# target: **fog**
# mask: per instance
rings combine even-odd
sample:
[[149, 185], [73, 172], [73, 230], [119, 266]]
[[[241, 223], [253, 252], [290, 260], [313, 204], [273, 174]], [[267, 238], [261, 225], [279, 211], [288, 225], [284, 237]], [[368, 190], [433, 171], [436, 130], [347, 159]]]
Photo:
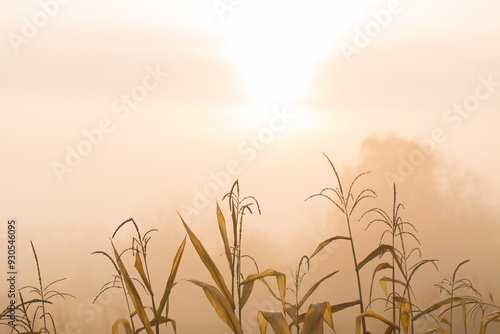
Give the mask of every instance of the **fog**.
[[[90, 254], [99, 250], [112, 254], [110, 238], [121, 223], [132, 217], [143, 233], [154, 228], [148, 250], [148, 263], [156, 299], [162, 295], [177, 248], [186, 235], [179, 214], [201, 240], [225, 277], [230, 277], [217, 224], [216, 204], [230, 221], [229, 201], [223, 198], [237, 179], [243, 196], [255, 196], [262, 212], [245, 216], [242, 251], [255, 259], [261, 271], [272, 268], [287, 275], [288, 285], [302, 255], [311, 255], [321, 241], [348, 232], [342, 213], [324, 197], [307, 198], [337, 184], [328, 156], [338, 171], [345, 190], [359, 173], [370, 172], [357, 181], [354, 191], [370, 188], [378, 195], [363, 202], [353, 216], [352, 230], [359, 261], [377, 247], [384, 227], [376, 223], [365, 230], [375, 215], [361, 216], [363, 211], [377, 206], [391, 213], [394, 183], [403, 219], [416, 227], [423, 259], [436, 259], [439, 271], [429, 264], [416, 274], [413, 287], [417, 303], [422, 309], [443, 298], [433, 285], [451, 276], [459, 262], [471, 260], [459, 270], [487, 300], [489, 292], [498, 302], [500, 269], [495, 256], [499, 251], [500, 143], [498, 133], [500, 98], [499, 6], [494, 0], [441, 2], [404, 0], [391, 10], [390, 3], [354, 1], [346, 4], [317, 1], [306, 4], [297, 1], [235, 2], [229, 7], [215, 7], [219, 2], [152, 1], [145, 3], [103, 1], [67, 2], [42, 1], [0, 5], [0, 49], [1, 188], [0, 266], [7, 269], [8, 219], [17, 221], [17, 288], [39, 284], [30, 241], [35, 245], [44, 284], [66, 277], [54, 287], [77, 298], [56, 299], [50, 307], [59, 333], [109, 332], [115, 320], [128, 317], [122, 290], [106, 294], [92, 304], [101, 287], [114, 277], [114, 266], [103, 256]], [[199, 288], [186, 280], [191, 278], [214, 283], [188, 238], [170, 301], [170, 317], [176, 320], [179, 333], [231, 333]], [[350, 245], [342, 241], [333, 243], [315, 257], [304, 280], [304, 292], [327, 273], [340, 270], [314, 293], [310, 301], [337, 304], [358, 299]], [[281, 309], [262, 284], [258, 283], [242, 314], [244, 333], [258, 333], [257, 311]], [[332, 315], [338, 333], [353, 333], [357, 306]], [[125, 225], [112, 240], [120, 251], [130, 247], [135, 231], [132, 225]], [[374, 263], [361, 271], [363, 294], [368, 295]], [[374, 22], [380, 27], [362, 44], [358, 34]], [[2, 310], [9, 301], [5, 280], [0, 285]], [[393, 13], [386, 25], [380, 24], [373, 13]], [[255, 273], [255, 264], [244, 259], [243, 275]], [[383, 298], [381, 286], [375, 281], [373, 293]], [[125, 264], [135, 276], [131, 257]], [[436, 323], [422, 321], [422, 331]], [[368, 320], [373, 332], [378, 329], [376, 321]]]

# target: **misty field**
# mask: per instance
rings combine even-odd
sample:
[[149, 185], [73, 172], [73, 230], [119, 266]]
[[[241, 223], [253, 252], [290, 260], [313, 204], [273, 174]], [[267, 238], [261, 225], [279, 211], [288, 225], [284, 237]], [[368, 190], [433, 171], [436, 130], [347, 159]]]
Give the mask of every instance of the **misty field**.
[[[158, 229], [150, 229], [144, 232], [132, 218], [120, 223], [111, 237], [108, 251], [94, 251], [94, 255], [104, 257], [116, 274], [96, 292], [95, 302], [110, 290], [120, 291], [121, 301], [127, 312], [100, 332], [125, 333], [184, 333], [182, 329], [170, 315], [177, 306], [170, 301], [171, 293], [182, 294], [183, 285], [190, 284], [199, 287], [213, 309], [200, 309], [193, 303], [192, 316], [195, 320], [198, 312], [211, 313], [227, 325], [227, 333], [244, 333], [243, 317], [247, 303], [253, 296], [254, 287], [261, 286], [278, 307], [274, 310], [258, 310], [253, 320], [262, 334], [270, 330], [276, 333], [311, 333], [336, 332], [337, 319], [344, 319], [348, 310], [355, 314], [349, 321], [357, 333], [498, 333], [500, 321], [500, 308], [491, 293], [477, 291], [471, 280], [461, 274], [470, 260], [465, 259], [456, 265], [453, 272], [442, 273], [442, 281], [424, 283], [440, 291], [440, 299], [428, 305], [418, 303], [419, 292], [413, 283], [427, 279], [423, 270], [439, 270], [439, 259], [422, 259], [422, 245], [418, 237], [417, 226], [405, 219], [405, 208], [398, 195], [397, 184], [393, 183], [392, 200], [382, 208], [370, 206], [369, 202], [377, 197], [376, 190], [362, 185], [368, 172], [361, 173], [346, 183], [340, 176], [331, 160], [325, 155], [336, 182], [308, 197], [306, 201], [319, 201], [323, 204], [332, 206], [333, 211], [344, 224], [344, 234], [328, 235], [317, 245], [311, 245], [311, 252], [298, 258], [293, 273], [284, 273], [277, 263], [275, 268], [260, 268], [257, 259], [244, 252], [245, 238], [245, 223], [248, 216], [262, 214], [257, 197], [245, 195], [237, 179], [216, 208], [215, 216], [220, 237], [221, 254], [209, 254], [202, 240], [179, 213], [178, 218], [186, 232], [186, 236], [179, 235], [179, 245], [174, 257], [163, 262], [170, 265], [169, 276], [162, 282], [153, 284], [149, 269], [160, 264], [151, 261], [148, 247]], [[2, 333], [57, 333], [57, 322], [52, 315], [57, 308], [64, 307], [65, 299], [75, 297], [68, 293], [58, 291], [57, 287], [66, 277], [50, 282], [45, 282], [35, 246], [31, 243], [32, 252], [35, 259], [37, 281], [18, 290], [19, 300], [15, 305], [7, 305], [1, 315]], [[339, 267], [327, 261], [319, 261], [328, 273], [315, 282], [306, 281], [313, 260], [328, 250], [335, 256], [340, 256], [331, 248], [338, 243], [347, 245], [350, 252], [342, 255], [351, 265]], [[211, 278], [207, 283], [195, 278], [178, 278], [177, 272], [182, 265], [185, 247], [193, 247], [200, 260], [197, 265], [205, 268]], [[374, 246], [370, 251], [361, 253], [357, 244], [358, 235], [352, 231], [355, 225], [362, 225], [368, 232], [378, 226], [377, 234], [369, 235]], [[351, 299], [339, 301], [329, 288], [340, 284], [350, 293]], [[340, 271], [351, 271], [354, 279], [349, 282], [334, 281]], [[117, 234], [127, 234], [129, 245], [117, 249], [115, 245]]]

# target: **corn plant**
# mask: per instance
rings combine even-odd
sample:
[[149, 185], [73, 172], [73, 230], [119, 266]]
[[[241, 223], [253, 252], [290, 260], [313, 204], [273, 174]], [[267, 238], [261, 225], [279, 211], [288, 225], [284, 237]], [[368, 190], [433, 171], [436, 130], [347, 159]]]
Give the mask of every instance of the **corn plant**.
[[[20, 313], [16, 318], [15, 323], [9, 322], [9, 315], [10, 311], [8, 307], [0, 313], [0, 324], [11, 328], [10, 333], [24, 333], [28, 334], [37, 333], [56, 334], [56, 326], [52, 314], [47, 310], [48, 305], [53, 305], [52, 300], [57, 297], [64, 299], [67, 297], [75, 297], [70, 294], [51, 289], [53, 285], [65, 280], [66, 278], [58, 279], [44, 286], [42, 278], [39, 260], [33, 242], [30, 241], [37, 268], [38, 286], [26, 286], [19, 289], [20, 302], [15, 306], [15, 310]], [[33, 294], [37, 297], [26, 301], [25, 302], [22, 292], [24, 290], [29, 290], [28, 294]]]
[[[358, 299], [354, 305], [359, 304], [360, 313], [363, 314], [365, 310], [364, 309], [363, 298], [360, 275], [360, 268], [357, 259], [356, 249], [351, 227], [353, 213], [358, 205], [366, 199], [376, 197], [376, 193], [371, 189], [367, 188], [355, 195], [353, 188], [359, 178], [369, 173], [366, 172], [358, 175], [351, 183], [347, 192], [344, 191], [341, 180], [337, 171], [329, 157], [323, 153], [327, 159], [335, 175], [337, 183], [337, 188], [325, 188], [319, 193], [311, 196], [306, 199], [308, 200], [314, 197], [323, 197], [330, 201], [335, 207], [341, 211], [344, 216], [348, 233], [348, 236], [336, 236], [328, 239], [319, 244], [317, 249], [311, 257], [313, 256], [333, 241], [338, 240], [346, 240], [350, 242], [352, 256], [357, 283]], [[361, 320], [363, 332], [366, 332], [366, 323], [364, 317]]]
[[[481, 310], [481, 317], [480, 334], [485, 334], [487, 328], [489, 324], [494, 323], [500, 324], [500, 307], [496, 305], [490, 292], [489, 296], [490, 298], [490, 302], [484, 302], [477, 304], [470, 310], [472, 310], [471, 317], [476, 310]], [[493, 308], [497, 310], [486, 315], [485, 316], [487, 308]]]
[[[138, 333], [144, 330], [149, 334], [160, 334], [160, 325], [163, 324], [167, 325], [171, 323], [175, 332], [177, 332], [175, 320], [169, 318], [169, 297], [175, 282], [175, 277], [179, 268], [186, 242], [186, 237], [181, 243], [174, 258], [169, 276], [166, 283], [160, 302], [157, 307], [152, 283], [149, 272], [147, 256], [147, 247], [150, 240], [151, 240], [150, 233], [157, 231], [156, 229], [148, 230], [143, 236], [134, 220], [131, 218], [119, 225], [113, 234], [113, 238], [122, 227], [129, 223], [134, 225], [137, 236], [132, 237], [132, 246], [119, 253], [111, 240], [114, 257], [103, 251], [97, 251], [92, 254], [102, 254], [111, 261], [117, 273], [112, 281], [105, 284], [101, 289], [96, 299], [107, 290], [120, 287], [123, 291], [129, 315], [129, 319], [120, 319], [116, 320], [112, 327], [112, 333], [117, 334], [121, 324], [127, 333], [127, 334]], [[139, 275], [140, 280], [131, 276], [124, 263], [123, 257], [126, 252], [130, 252], [135, 261], [134, 267]], [[151, 302], [151, 306], [145, 305], [136, 285], [142, 287], [144, 292]], [[143, 327], [136, 329], [134, 316], [138, 317]], [[151, 321], [147, 314], [148, 310], [152, 311]]]
[[[327, 323], [334, 331], [332, 314], [339, 310], [338, 306], [332, 307], [329, 302], [314, 303], [310, 304], [306, 313], [301, 313], [302, 308], [308, 299], [324, 281], [338, 273], [338, 270], [327, 275], [314, 284], [301, 299], [300, 296], [300, 288], [303, 280], [307, 272], [302, 271], [302, 265], [307, 264], [307, 270], [309, 270], [309, 257], [304, 255], [301, 259], [293, 276], [294, 283], [293, 288], [290, 289], [294, 295], [294, 303], [285, 302], [286, 296], [286, 279], [285, 275], [272, 269], [269, 269], [261, 273], [249, 275], [242, 283], [245, 287], [253, 287], [254, 282], [258, 280], [264, 283], [270, 292], [271, 296], [282, 302], [284, 310], [280, 312], [265, 311], [259, 310], [257, 319], [261, 333], [265, 334], [268, 324], [272, 327], [275, 333], [281, 333], [292, 334], [292, 328], [295, 327], [297, 334], [314, 333], [323, 333], [323, 322]], [[268, 276], [276, 276], [280, 296], [274, 292], [264, 278]], [[286, 318], [287, 314], [292, 320], [288, 325]], [[300, 323], [304, 324], [301, 331]]]
[[[477, 297], [481, 295], [473, 286], [471, 281], [465, 278], [459, 279], [457, 277], [458, 269], [471, 260], [466, 260], [458, 264], [453, 273], [451, 280], [446, 278], [434, 286], [439, 289], [441, 293], [445, 293], [448, 297], [432, 305], [417, 315], [415, 319], [441, 309], [441, 311], [436, 321], [438, 323], [439, 327], [427, 331], [428, 333], [439, 332], [453, 334], [453, 309], [456, 307], [461, 306], [462, 310], [462, 317], [464, 328], [464, 333], [467, 334], [467, 305], [476, 305], [481, 304], [481, 300]], [[463, 290], [474, 294], [475, 295], [463, 294], [458, 292]], [[443, 329], [441, 324], [446, 324], [449, 328], [449, 330]], [[449, 319], [444, 315], [449, 312]]]
[[[371, 213], [376, 213], [378, 217], [372, 220], [368, 225], [366, 229], [370, 228], [374, 223], [381, 223], [387, 226], [381, 236], [379, 243], [379, 247], [388, 247], [392, 252], [392, 264], [385, 262], [378, 264], [373, 273], [370, 288], [370, 304], [374, 301], [372, 298], [373, 282], [377, 273], [387, 269], [391, 271], [391, 277], [384, 276], [379, 281], [386, 295], [385, 301], [391, 303], [392, 317], [392, 322], [395, 324], [399, 323], [405, 334], [408, 333], [408, 329], [411, 328], [414, 334], [414, 325], [413, 321], [414, 305], [412, 301], [413, 291], [411, 287], [411, 281], [416, 272], [426, 264], [433, 264], [437, 270], [436, 260], [419, 260], [414, 265], [410, 265], [410, 259], [414, 253], [421, 259], [420, 242], [416, 235], [417, 231], [413, 224], [403, 220], [400, 214], [400, 210], [404, 209], [403, 204], [398, 203], [396, 185], [393, 183], [393, 201], [391, 214], [389, 214], [381, 208], [374, 208], [367, 211], [362, 217]], [[406, 237], [418, 244], [408, 252]], [[404, 287], [403, 293], [398, 293], [396, 285]], [[384, 239], [387, 234], [389, 238], [389, 245], [384, 245]], [[388, 281], [393, 288], [390, 294], [387, 290], [387, 285]], [[396, 277], [396, 267], [402, 276], [402, 280]], [[399, 309], [399, 317], [395, 316]]]
[[242, 311], [252, 291], [250, 288], [243, 289], [242, 284], [242, 258], [250, 258], [256, 263], [251, 256], [242, 254], [243, 229], [244, 223], [243, 218], [247, 212], [253, 214], [252, 207], [255, 205], [260, 215], [260, 208], [257, 200], [252, 196], [240, 198], [240, 189], [238, 180], [236, 180], [229, 191], [223, 198], [228, 200], [232, 226], [232, 243], [229, 239], [226, 221], [218, 203], [217, 204], [216, 213], [219, 229], [223, 243], [224, 248], [224, 252], [231, 275], [231, 285], [229, 289], [219, 269], [215, 264], [201, 242], [181, 217], [182, 222], [197, 253], [213, 279], [217, 287], [207, 283], [194, 279], [188, 280], [192, 283], [202, 288], [207, 298], [216, 311], [218, 315], [231, 329], [235, 333], [243, 333], [241, 319]]

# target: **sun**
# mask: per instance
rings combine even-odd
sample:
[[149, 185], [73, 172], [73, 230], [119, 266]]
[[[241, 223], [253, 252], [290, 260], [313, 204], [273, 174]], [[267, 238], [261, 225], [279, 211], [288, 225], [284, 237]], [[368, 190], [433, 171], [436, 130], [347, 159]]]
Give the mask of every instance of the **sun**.
[[[334, 51], [338, 42], [336, 34], [342, 26], [352, 24], [356, 11], [355, 6], [332, 4], [326, 1], [319, 1], [314, 4], [321, 7], [312, 10], [305, 5], [289, 4], [285, 5], [276, 1], [270, 1], [265, 7], [253, 6], [249, 3], [239, 13], [236, 9], [224, 32], [231, 42], [228, 51], [228, 57], [238, 65], [244, 91], [257, 101], [271, 103], [282, 103], [297, 100], [309, 94], [310, 81], [318, 63]], [[338, 18], [328, 17], [327, 13], [336, 13]], [[278, 17], [276, 13], [284, 13]], [[318, 16], [318, 10], [323, 13]]]
[[307, 38], [306, 33], [296, 32], [285, 33], [276, 31], [270, 32], [260, 26], [259, 31], [238, 40], [234, 44], [230, 52], [230, 58], [237, 63], [242, 80], [242, 85], [245, 92], [258, 101], [281, 103], [300, 98], [307, 94], [308, 79], [312, 71], [312, 67], [319, 56], [313, 42]]

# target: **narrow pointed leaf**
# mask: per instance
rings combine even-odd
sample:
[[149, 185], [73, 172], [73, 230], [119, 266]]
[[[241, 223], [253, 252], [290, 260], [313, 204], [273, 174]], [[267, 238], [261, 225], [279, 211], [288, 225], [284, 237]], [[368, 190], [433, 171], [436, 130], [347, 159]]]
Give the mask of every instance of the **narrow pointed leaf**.
[[[393, 266], [386, 262], [382, 263], [380, 263], [375, 269], [372, 275], [372, 279], [371, 279], [369, 300], [372, 301], [372, 296], [373, 284], [376, 274], [380, 271], [386, 269], [393, 269]], [[384, 291], [387, 297], [387, 291], [385, 287], [383, 286]]]
[[286, 308], [286, 312], [291, 319], [292, 317], [293, 324], [296, 324], [297, 322], [297, 308], [294, 306], [289, 306]]
[[[386, 296], [387, 298], [388, 294], [387, 287], [386, 283], [389, 282], [393, 283], [393, 279], [389, 277], [385, 276], [379, 280], [379, 282], [383, 289]], [[397, 283], [403, 286], [405, 286], [405, 283], [400, 280], [396, 279], [395, 278], [394, 283]]]
[[497, 311], [485, 317], [481, 320], [480, 334], [485, 334], [486, 332], [487, 327], [489, 323], [494, 322], [500, 323], [500, 311]]
[[331, 308], [328, 302], [324, 302], [322, 303], [317, 303], [311, 304], [305, 316], [304, 322], [304, 326], [302, 327], [301, 334], [323, 334], [323, 320], [333, 329], [333, 322]]
[[126, 334], [134, 334], [132, 329], [128, 320], [124, 319], [118, 319], [112, 326], [112, 334], [118, 334], [119, 332], [119, 327], [120, 323], [124, 327]]
[[334, 272], [327, 275], [313, 285], [307, 292], [299, 303], [298, 306], [299, 310], [302, 307], [305, 302], [320, 285], [327, 279], [339, 272], [338, 270]]
[[205, 293], [206, 296], [218, 315], [231, 329], [235, 334], [242, 334], [242, 331], [240, 327], [239, 322], [234, 313], [232, 306], [225, 296], [215, 287], [211, 285], [197, 280], [192, 279], [187, 281], [191, 282], [201, 287]]
[[275, 334], [292, 334], [287, 324], [286, 320], [281, 312], [273, 312], [259, 311], [257, 317], [258, 322], [261, 334], [266, 334], [267, 330], [267, 325], [270, 324]]
[[451, 333], [447, 330], [442, 329], [438, 328], [433, 328], [435, 329], [431, 329], [424, 332], [424, 334], [431, 334], [436, 333], [445, 334], [449, 334]]
[[194, 246], [200, 258], [206, 267], [209, 271], [216, 284], [231, 305], [232, 309], [236, 307], [231, 293], [227, 287], [223, 278], [219, 270], [200, 241], [196, 236], [189, 228], [180, 215], [179, 215], [192, 243]]
[[425, 310], [421, 312], [414, 316], [413, 321], [417, 320], [421, 317], [442, 307], [453, 302], [458, 302], [463, 298], [459, 297], [452, 297], [454, 298], [449, 297], [432, 305]]
[[357, 265], [357, 270], [359, 270], [375, 258], [381, 256], [387, 252], [390, 252], [393, 256], [401, 271], [401, 272], [405, 272], [404, 271], [398, 258], [392, 246], [388, 245], [382, 244], [373, 251], [363, 260]]
[[309, 258], [311, 259], [313, 257], [323, 249], [329, 244], [333, 241], [338, 240], [352, 240], [348, 237], [342, 236], [335, 236], [324, 241], [319, 244], [316, 249]]
[[444, 316], [442, 316], [438, 318], [438, 321], [442, 323], [447, 324], [449, 326], [451, 326], [451, 324], [449, 320]]
[[334, 305], [331, 306], [331, 309], [332, 313], [335, 313], [343, 310], [347, 308], [355, 306], [360, 304], [360, 300], [356, 300], [356, 301], [342, 303]]
[[[158, 318], [160, 319], [159, 320], [158, 323], [161, 324], [167, 323], [171, 323], [175, 333], [177, 333], [176, 327], [176, 323], [175, 320], [162, 316]], [[156, 324], [156, 319], [153, 319], [150, 323], [151, 326], [155, 326]]]
[[144, 306], [142, 303], [140, 296], [135, 287], [132, 280], [129, 275], [124, 264], [123, 263], [112, 241], [111, 241], [115, 257], [119, 268], [123, 278], [128, 292], [138, 316], [145, 327], [146, 332], [149, 334], [154, 334], [150, 326], [149, 327], [149, 322], [146, 314]]
[[400, 317], [401, 325], [403, 328], [403, 333], [408, 334], [408, 330], [410, 322], [410, 312], [411, 310], [409, 301], [405, 298], [399, 298], [397, 301], [398, 306], [400, 313]]
[[467, 332], [467, 317], [466, 302], [463, 298], [462, 300], [461, 298], [460, 303], [462, 307], [463, 315], [463, 320], [465, 331], [466, 334]]
[[[172, 289], [174, 285], [175, 278], [180, 264], [181, 260], [185, 247], [186, 241], [186, 236], [181, 243], [174, 258], [170, 273], [164, 292], [157, 311], [157, 315], [160, 316], [167, 303]], [[168, 315], [168, 309], [167, 311], [167, 317]]]
[[234, 265], [232, 259], [229, 243], [227, 233], [226, 222], [218, 203], [217, 204], [217, 216], [219, 228], [224, 245], [225, 253], [231, 273], [234, 277]]
[[135, 264], [134, 266], [138, 272], [143, 282], [151, 295], [153, 295], [152, 289], [150, 283], [147, 278], [142, 261], [139, 251], [136, 251], [136, 255]]
[[360, 334], [361, 332], [361, 324], [362, 318], [366, 318], [369, 317], [374, 318], [384, 323], [393, 329], [399, 330], [399, 326], [398, 326], [389, 320], [379, 315], [372, 311], [369, 310], [356, 317], [356, 334]]
[[244, 285], [243, 288], [241, 297], [240, 302], [240, 307], [239, 305], [240, 310], [243, 309], [243, 308], [248, 300], [253, 290], [254, 285], [255, 281], [252, 281], [247, 284]]
[[283, 311], [286, 311], [285, 301], [286, 287], [286, 276], [282, 273], [276, 271], [272, 269], [268, 269], [263, 272], [258, 274], [252, 274], [247, 277], [241, 284], [247, 284], [258, 279], [261, 279], [265, 277], [271, 276], [275, 276], [276, 278], [279, 291], [280, 295], [283, 306]]

